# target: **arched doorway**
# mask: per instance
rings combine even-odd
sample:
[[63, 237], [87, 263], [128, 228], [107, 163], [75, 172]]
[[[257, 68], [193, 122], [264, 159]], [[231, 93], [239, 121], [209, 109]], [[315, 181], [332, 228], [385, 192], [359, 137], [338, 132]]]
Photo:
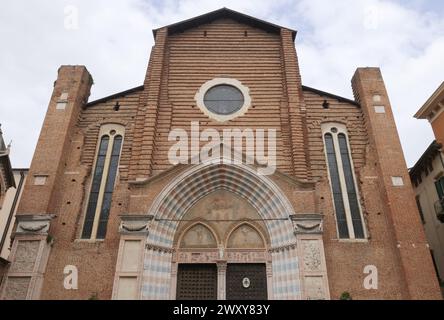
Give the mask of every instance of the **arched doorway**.
[[220, 189], [214, 191], [198, 201], [184, 216], [179, 224], [173, 245], [171, 298], [180, 299], [244, 299], [263, 300], [268, 298], [271, 287], [271, 257], [269, 251], [269, 239], [264, 222], [255, 209], [243, 198], [230, 191]]
[[[297, 247], [293, 223], [289, 217], [294, 215], [293, 208], [278, 187], [267, 177], [257, 175], [255, 170], [243, 164], [218, 163], [203, 163], [191, 168], [175, 178], [159, 195], [149, 211], [154, 218], [150, 223], [144, 260], [142, 299], [173, 299], [177, 296], [175, 290], [177, 283], [177, 254], [182, 250], [177, 250], [176, 241], [180, 224], [184, 222], [184, 217], [197, 202], [218, 190], [224, 190], [233, 194], [247, 202], [255, 211], [259, 226], [255, 230], [262, 228], [261, 237], [267, 238], [266, 247], [259, 250], [250, 250], [239, 255], [240, 248], [226, 248], [224, 255], [238, 256], [239, 262], [248, 263], [265, 263], [268, 276], [267, 283], [267, 299], [301, 299], [301, 289]], [[220, 247], [212, 253], [215, 260], [220, 256]], [[218, 276], [218, 289], [226, 285]], [[223, 268], [219, 268], [218, 272], [224, 272]], [[219, 292], [217, 298], [222, 298]], [[228, 237], [223, 238], [229, 242]], [[231, 249], [239, 251], [234, 253]], [[226, 260], [228, 266], [229, 256]], [[196, 254], [193, 259], [198, 259]]]

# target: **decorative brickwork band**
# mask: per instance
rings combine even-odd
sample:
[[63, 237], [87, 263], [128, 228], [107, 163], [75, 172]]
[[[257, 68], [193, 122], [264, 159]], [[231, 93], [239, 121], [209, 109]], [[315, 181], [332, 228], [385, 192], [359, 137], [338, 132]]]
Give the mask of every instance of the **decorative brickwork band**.
[[293, 165], [293, 174], [300, 179], [309, 179], [311, 176], [311, 170], [307, 160], [308, 154], [307, 149], [306, 113], [306, 109], [302, 91], [302, 85], [297, 56], [296, 51], [292, 37], [292, 30], [282, 29], [281, 33], [282, 49], [283, 70], [284, 76], [284, 88], [287, 99], [282, 108], [287, 110], [288, 114], [287, 119], [282, 120], [288, 122], [283, 126], [283, 130], [288, 132], [288, 142], [291, 147], [291, 157]]
[[145, 178], [150, 176], [152, 172], [153, 160], [153, 156], [156, 145], [156, 129], [159, 110], [158, 110], [161, 86], [161, 82], [164, 64], [164, 59], [167, 37], [167, 29], [162, 29], [157, 32], [155, 45], [152, 50], [144, 84], [144, 91], [140, 94], [137, 118], [135, 125], [134, 145], [132, 153], [130, 168], [130, 179], [135, 179], [143, 177]]

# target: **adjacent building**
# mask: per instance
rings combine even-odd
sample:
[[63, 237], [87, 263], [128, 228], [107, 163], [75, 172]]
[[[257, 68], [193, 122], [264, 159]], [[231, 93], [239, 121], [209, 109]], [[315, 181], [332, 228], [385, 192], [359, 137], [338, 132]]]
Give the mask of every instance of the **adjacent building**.
[[[94, 101], [89, 100], [92, 77], [85, 66], [60, 66], [42, 129], [17, 211], [10, 267], [1, 289], [1, 299], [338, 299], [347, 291], [355, 299], [439, 299], [441, 295], [413, 192], [381, 71], [377, 68], [358, 68], [351, 81], [355, 99], [350, 99], [303, 85], [295, 45], [296, 31], [224, 8], [213, 12], [154, 30], [154, 42], [145, 79], [141, 85]], [[119, 77], [109, 68], [110, 77]]]
[[444, 112], [444, 81], [440, 86], [415, 115], [416, 118], [429, 120], [434, 132], [436, 138], [427, 149], [411, 170], [410, 173], [416, 195], [416, 200], [429, 244], [437, 275], [444, 293], [444, 160], [442, 150], [442, 145], [444, 137]]
[[[14, 175], [11, 165], [9, 154], [10, 148], [5, 144], [2, 131], [0, 126], [0, 231], [1, 239], [3, 239], [4, 231], [8, 222], [8, 217], [4, 215], [4, 211], [8, 206], [8, 199], [10, 192], [8, 191], [16, 186], [15, 182]], [[0, 244], [0, 284], [2, 283], [3, 277], [9, 263], [7, 255], [3, 253], [3, 240], [1, 240]]]
[[440, 142], [444, 141], [444, 85], [444, 81], [436, 90], [432, 95], [418, 111], [414, 116], [418, 119], [427, 119], [431, 125], [436, 139], [439, 143]]
[[2, 205], [0, 209], [0, 257], [8, 261], [11, 250], [13, 232], [15, 221], [15, 216], [20, 199], [24, 184], [28, 173], [28, 169], [17, 169], [13, 168], [12, 171], [15, 186], [8, 189], [4, 197]]

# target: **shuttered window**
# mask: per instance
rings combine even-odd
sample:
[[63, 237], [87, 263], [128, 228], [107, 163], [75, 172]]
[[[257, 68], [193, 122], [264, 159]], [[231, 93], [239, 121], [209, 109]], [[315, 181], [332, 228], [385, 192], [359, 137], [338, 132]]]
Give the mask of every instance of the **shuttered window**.
[[440, 177], [435, 183], [435, 185], [438, 195], [438, 196], [440, 200], [444, 198], [444, 177]]

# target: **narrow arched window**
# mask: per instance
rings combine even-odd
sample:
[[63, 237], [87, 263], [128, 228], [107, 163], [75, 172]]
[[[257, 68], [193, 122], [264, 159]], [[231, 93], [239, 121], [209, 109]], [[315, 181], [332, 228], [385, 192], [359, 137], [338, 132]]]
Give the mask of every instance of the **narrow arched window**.
[[358, 201], [353, 171], [351, 163], [350, 154], [348, 148], [348, 144], [347, 139], [344, 133], [338, 133], [338, 139], [343, 169], [346, 187], [346, 190], [349, 203], [352, 222], [355, 238], [365, 238], [364, 233], [360, 209]]
[[336, 217], [338, 226], [338, 230], [340, 238], [348, 238], [349, 236], [344, 204], [342, 190], [340, 180], [336, 155], [334, 143], [332, 134], [328, 133], [325, 136], [325, 144], [330, 175], [330, 180], [332, 191], [334, 203], [336, 211]]
[[84, 239], [104, 239], [106, 234], [107, 225], [111, 207], [112, 196], [118, 171], [118, 167], [123, 138], [123, 127], [118, 125], [109, 125], [103, 125], [100, 131], [100, 137], [92, 180], [85, 217], [81, 238]]
[[90, 193], [82, 235], [82, 238], [90, 238], [95, 218], [95, 216], [103, 174], [106, 156], [108, 148], [109, 140], [109, 135], [104, 135], [106, 136], [102, 136], [100, 144], [98, 151], [94, 173]]
[[359, 197], [353, 167], [345, 126], [341, 124], [324, 124], [322, 127], [323, 131], [325, 147], [329, 176], [336, 216], [339, 238], [362, 239], [366, 238], [365, 229], [363, 223], [362, 212], [359, 201]]

